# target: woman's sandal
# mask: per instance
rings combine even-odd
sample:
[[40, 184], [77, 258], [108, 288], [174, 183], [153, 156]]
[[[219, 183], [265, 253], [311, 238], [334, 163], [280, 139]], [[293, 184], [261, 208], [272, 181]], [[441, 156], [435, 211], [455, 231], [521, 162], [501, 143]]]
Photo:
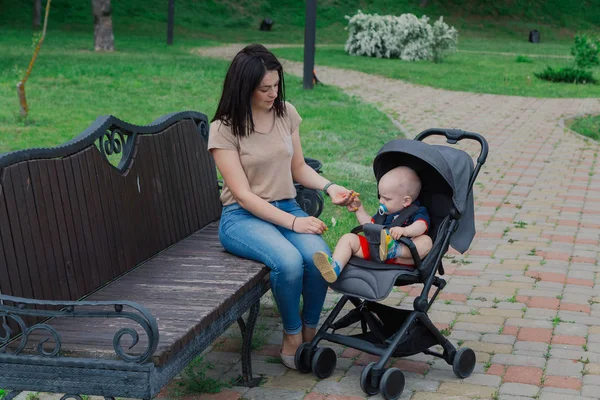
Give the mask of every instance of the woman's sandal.
[[287, 367], [295, 370], [297, 369], [295, 363], [295, 355], [284, 355], [280, 348], [280, 357], [283, 364]]

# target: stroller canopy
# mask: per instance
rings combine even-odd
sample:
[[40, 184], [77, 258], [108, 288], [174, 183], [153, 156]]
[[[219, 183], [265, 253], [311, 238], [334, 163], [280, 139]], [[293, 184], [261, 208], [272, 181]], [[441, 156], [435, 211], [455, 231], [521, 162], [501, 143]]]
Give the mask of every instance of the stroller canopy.
[[457, 230], [451, 237], [450, 244], [457, 251], [464, 253], [470, 245], [475, 234], [474, 207], [472, 188], [470, 184], [474, 169], [474, 164], [470, 155], [464, 151], [449, 146], [428, 144], [418, 140], [398, 139], [389, 142], [382, 147], [375, 158], [373, 166], [376, 179], [378, 183], [382, 176], [393, 168], [400, 166], [407, 166], [415, 170], [421, 179], [422, 187], [419, 197], [420, 204], [427, 208], [431, 218], [430, 235], [435, 235], [440, 222], [447, 216], [456, 210], [461, 216]]

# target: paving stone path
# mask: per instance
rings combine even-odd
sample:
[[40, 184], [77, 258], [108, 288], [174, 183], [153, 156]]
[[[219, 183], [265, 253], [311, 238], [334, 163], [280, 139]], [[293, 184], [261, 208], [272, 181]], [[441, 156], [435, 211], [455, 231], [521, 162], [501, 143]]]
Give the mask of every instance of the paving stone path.
[[[477, 366], [472, 376], [460, 382], [443, 360], [421, 355], [395, 360], [395, 365], [405, 372], [407, 386], [401, 398], [414, 400], [469, 399], [560, 400], [600, 398], [600, 285], [599, 250], [600, 214], [600, 180], [599, 145], [564, 129], [563, 118], [586, 113], [600, 114], [600, 99], [544, 99], [445, 91], [348, 70], [317, 66], [318, 76], [324, 83], [341, 87], [347, 94], [357, 96], [393, 116], [408, 138], [430, 127], [455, 127], [484, 134], [490, 144], [490, 155], [476, 185], [476, 212], [477, 236], [465, 256], [450, 252], [445, 261], [448, 284], [430, 312], [431, 319], [441, 328], [447, 328], [454, 344], [472, 348], [477, 353]], [[232, 386], [218, 394], [184, 397], [198, 399], [358, 400], [368, 398], [359, 387], [360, 372], [374, 357], [354, 350], [332, 346], [338, 353], [338, 364], [334, 375], [326, 380], [289, 370], [276, 361], [282, 333], [278, 318], [270, 315], [270, 297], [266, 295], [257, 333], [267, 344], [253, 354], [254, 372], [265, 376], [263, 386], [250, 389]], [[239, 337], [234, 328], [218, 340], [204, 356], [215, 367], [207, 374], [225, 380], [240, 374]], [[408, 287], [391, 293], [385, 304], [411, 308], [414, 297], [421, 289]], [[242, 46], [232, 45], [226, 47], [197, 49], [198, 55], [230, 59]], [[284, 62], [286, 73], [302, 76], [302, 63]], [[176, 382], [159, 397], [176, 398]], [[330, 291], [325, 307], [331, 306], [340, 296]], [[475, 152], [475, 147], [465, 146], [466, 151]]]

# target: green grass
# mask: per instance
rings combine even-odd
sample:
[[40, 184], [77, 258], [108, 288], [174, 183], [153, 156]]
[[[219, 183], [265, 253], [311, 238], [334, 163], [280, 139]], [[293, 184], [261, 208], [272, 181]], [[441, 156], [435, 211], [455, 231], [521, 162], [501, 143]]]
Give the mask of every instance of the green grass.
[[[169, 48], [165, 45], [153, 44], [149, 39], [133, 38], [120, 42], [120, 51], [110, 54], [97, 54], [90, 50], [87, 35], [59, 34], [48, 35], [26, 88], [30, 111], [30, 117], [24, 122], [19, 116], [15, 85], [19, 78], [14, 72], [15, 68], [26, 68], [31, 55], [30, 37], [24, 34], [8, 36], [0, 29], [0, 107], [0, 152], [26, 148], [55, 146], [72, 138], [82, 131], [100, 115], [112, 114], [130, 123], [147, 124], [162, 115], [178, 110], [196, 110], [213, 117], [217, 104], [228, 61], [204, 59], [194, 55], [184, 46]], [[375, 211], [377, 205], [375, 185], [371, 164], [378, 149], [386, 142], [401, 135], [386, 116], [371, 105], [344, 94], [333, 86], [318, 86], [312, 91], [303, 91], [300, 78], [286, 76], [287, 99], [296, 106], [302, 117], [301, 136], [305, 155], [322, 160], [324, 176], [359, 192], [369, 210]], [[343, 208], [332, 206], [328, 199], [322, 219], [331, 227], [325, 237], [330, 245], [334, 245], [339, 237], [355, 226], [354, 216]], [[332, 218], [338, 221], [333, 227]]]
[[178, 383], [179, 387], [185, 394], [194, 393], [219, 393], [222, 388], [231, 386], [229, 382], [225, 382], [211, 377], [207, 375], [208, 370], [214, 369], [212, 363], [204, 361], [203, 356], [198, 356], [187, 365], [181, 374], [182, 378]]
[[4, 398], [7, 393], [7, 391], [3, 389], [0, 389], [0, 400]]
[[[518, 0], [514, 1], [490, 0], [483, 2], [475, 0], [429, 0], [426, 8], [419, 7], [421, 0], [319, 0], [317, 4], [317, 43], [345, 43], [347, 36], [345, 15], [354, 15], [359, 8], [366, 13], [393, 14], [412, 13], [420, 17], [424, 14], [434, 19], [443, 16], [447, 22], [459, 30], [463, 50], [480, 49], [480, 42], [494, 41], [489, 51], [521, 52], [525, 49], [543, 54], [556, 45], [572, 41], [575, 33], [587, 31], [595, 33], [600, 22], [600, 0], [588, 0], [574, 4], [566, 0]], [[303, 43], [304, 32], [305, 2], [294, 0], [244, 0], [236, 1], [214, 0], [177, 0], [175, 8], [175, 42], [204, 46], [225, 42]], [[166, 40], [167, 5], [163, 0], [112, 1], [114, 31], [117, 42], [125, 38], [155, 35], [161, 43]], [[53, 0], [49, 20], [49, 28], [91, 35], [93, 21], [90, 2], [74, 2], [67, 0]], [[24, 2], [17, 0], [3, 0], [0, 4], [0, 26], [30, 31], [33, 2]], [[542, 43], [538, 46], [527, 43], [528, 32], [533, 29], [540, 30]], [[275, 22], [271, 32], [259, 32], [258, 27], [264, 17], [272, 18]]]
[[[600, 0], [590, 0], [575, 2], [564, 0], [485, 0], [429, 0], [424, 8], [420, 8], [421, 0], [318, 0], [317, 5], [318, 40], [336, 44], [345, 41], [345, 15], [353, 15], [359, 9], [366, 13], [393, 14], [412, 13], [418, 16], [425, 14], [433, 18], [443, 16], [462, 33], [474, 37], [488, 37], [527, 38], [527, 33], [532, 29], [539, 29], [543, 43], [573, 36], [576, 30], [596, 30], [600, 22]], [[273, 31], [267, 34], [271, 38], [270, 42], [301, 42], [304, 30], [305, 2], [296, 0], [178, 0], [175, 4], [175, 21], [179, 36], [193, 34], [197, 37], [224, 41], [240, 39], [255, 40], [252, 36], [257, 36], [259, 23], [263, 18], [268, 17], [274, 19]], [[166, 28], [167, 4], [161, 0], [112, 1], [114, 27], [118, 34], [135, 35], [144, 32], [164, 32]], [[91, 32], [90, 26], [93, 22], [90, 2], [77, 2], [66, 0], [52, 0], [50, 25], [64, 29]], [[32, 3], [18, 0], [3, 0], [0, 4], [0, 26], [27, 27], [31, 25]]]
[[[519, 0], [511, 2], [496, 0], [481, 2], [473, 0], [456, 0], [452, 1], [430, 0], [426, 8], [419, 8], [420, 0], [346, 0], [324, 0], [318, 2], [317, 43], [334, 46], [317, 49], [317, 64], [347, 68], [403, 80], [417, 84], [458, 91], [540, 97], [600, 97], [600, 85], [576, 85], [542, 81], [533, 75], [549, 66], [559, 68], [572, 64], [570, 49], [576, 31], [594, 30], [600, 22], [600, 0], [592, 0], [574, 5], [564, 0], [532, 1]], [[172, 49], [165, 46], [166, 26], [166, 5], [160, 0], [112, 2], [116, 50], [143, 56], [142, 51], [160, 52], [161, 56], [186, 51], [193, 47], [217, 45], [232, 42], [287, 43], [302, 44], [304, 35], [304, 2], [293, 0], [245, 0], [233, 2], [218, 0], [184, 0], [176, 2], [176, 21], [175, 44]], [[396, 14], [411, 12], [417, 15], [427, 14], [433, 18], [444, 15], [447, 21], [459, 29], [459, 53], [449, 56], [443, 64], [351, 57], [344, 53], [342, 44], [347, 38], [345, 15], [351, 15], [359, 8], [368, 13]], [[59, 42], [78, 55], [91, 49], [93, 41], [91, 8], [89, 3], [55, 0], [52, 4], [48, 41]], [[31, 4], [10, 0], [4, 0], [0, 5], [1, 41], [31, 37]], [[277, 50], [281, 57], [299, 61], [303, 59], [303, 48]], [[260, 22], [266, 15], [275, 21], [272, 32], [262, 32], [257, 29]], [[528, 32], [535, 28], [541, 31], [542, 42], [538, 44], [527, 43]], [[600, 66], [591, 71], [600, 79]], [[17, 64], [25, 69], [27, 62]], [[131, 43], [137, 43], [137, 48], [133, 49]]]
[[595, 116], [587, 116], [574, 119], [569, 121], [568, 124], [569, 128], [578, 133], [585, 136], [597, 141], [600, 141], [600, 114]]
[[[548, 65], [559, 67], [570, 65], [571, 60], [565, 58], [531, 57], [531, 63], [516, 62], [514, 54], [505, 55], [483, 54], [478, 51], [460, 52], [450, 55], [440, 65], [427, 61], [412, 62], [408, 61], [352, 56], [346, 54], [342, 46], [327, 46], [316, 49], [316, 62], [317, 75], [319, 66], [329, 66], [350, 69], [402, 80], [416, 84], [450, 90], [484, 93], [538, 97], [600, 97], [600, 85], [578, 85], [547, 82], [536, 78], [533, 73], [543, 70]], [[278, 57], [295, 61], [303, 61], [303, 48], [281, 48], [273, 50]], [[595, 76], [600, 77], [600, 66], [592, 70]], [[564, 46], [563, 50], [568, 52], [568, 46]], [[498, 43], [490, 40], [490, 44]]]

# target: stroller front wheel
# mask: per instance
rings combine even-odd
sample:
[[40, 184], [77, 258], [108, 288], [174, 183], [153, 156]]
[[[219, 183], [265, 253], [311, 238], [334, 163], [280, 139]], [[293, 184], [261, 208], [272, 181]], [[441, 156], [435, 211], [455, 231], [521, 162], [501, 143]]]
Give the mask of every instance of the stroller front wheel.
[[379, 385], [373, 386], [371, 383], [371, 375], [372, 369], [376, 364], [375, 362], [371, 362], [364, 368], [361, 374], [360, 379], [360, 385], [362, 390], [368, 395], [376, 395], [379, 391]]
[[312, 370], [315, 375], [316, 376], [321, 379], [325, 379], [331, 376], [335, 369], [337, 362], [337, 356], [335, 352], [331, 348], [327, 347], [321, 347], [323, 348], [318, 348], [313, 357], [311, 365], [312, 365]]
[[465, 347], [460, 349], [456, 352], [452, 363], [453, 371], [457, 377], [463, 379], [469, 377], [473, 371], [476, 363], [476, 356], [473, 350]]
[[396, 368], [389, 368], [383, 375], [380, 384], [380, 390], [382, 395], [384, 399], [389, 400], [394, 400], [398, 399], [401, 395], [404, 389], [405, 385], [405, 379], [404, 375], [400, 369]]
[[309, 349], [310, 343], [306, 342], [300, 345], [296, 352], [294, 361], [296, 366], [297, 370], [302, 373], [307, 373], [311, 371], [311, 359], [309, 355]]

